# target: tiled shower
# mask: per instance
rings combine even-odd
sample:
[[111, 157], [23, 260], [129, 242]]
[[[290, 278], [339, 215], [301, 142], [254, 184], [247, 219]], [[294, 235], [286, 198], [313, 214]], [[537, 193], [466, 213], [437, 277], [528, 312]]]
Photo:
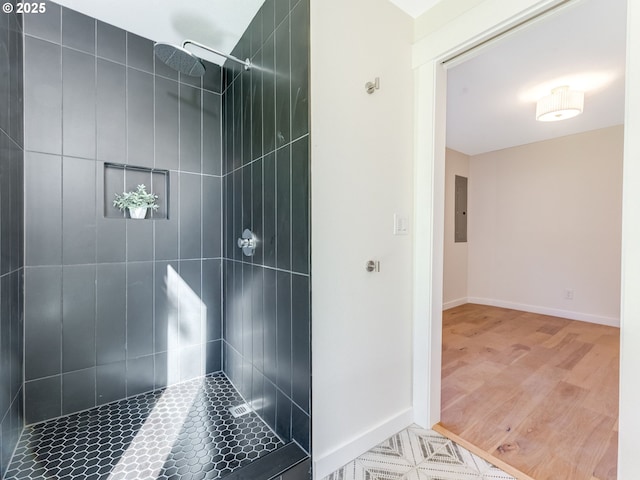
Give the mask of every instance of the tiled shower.
[[[252, 70], [208, 64], [204, 78], [181, 75], [154, 58], [152, 41], [47, 1], [46, 14], [1, 15], [2, 77], [0, 130], [1, 164], [0, 295], [1, 416], [2, 475], [23, 479], [9, 456], [29, 453], [46, 435], [33, 434], [62, 425], [92, 422], [117, 431], [113, 409], [128, 412], [137, 401], [154, 404], [194, 385], [193, 410], [213, 410], [236, 426], [220, 430], [223, 436], [248, 428], [241, 422], [260, 421], [267, 427], [255, 427], [258, 439], [273, 435], [280, 444], [293, 443], [310, 453], [310, 352], [308, 70], [308, 0], [266, 0], [232, 53], [252, 59]], [[144, 182], [160, 195], [160, 209], [147, 220], [127, 219], [111, 205], [113, 194], [134, 188]], [[234, 420], [219, 412], [221, 403], [209, 405], [211, 399], [248, 404], [251, 416]], [[259, 237], [255, 256], [244, 257], [235, 241], [247, 227]], [[100, 464], [86, 478], [124, 478]], [[231, 470], [208, 470], [200, 478], [218, 478]], [[220, 397], [209, 389], [213, 384], [234, 390]], [[142, 431], [147, 417], [132, 414]], [[295, 475], [308, 476], [308, 461]], [[240, 455], [239, 467], [252, 460]], [[278, 447], [270, 444], [260, 455]]]

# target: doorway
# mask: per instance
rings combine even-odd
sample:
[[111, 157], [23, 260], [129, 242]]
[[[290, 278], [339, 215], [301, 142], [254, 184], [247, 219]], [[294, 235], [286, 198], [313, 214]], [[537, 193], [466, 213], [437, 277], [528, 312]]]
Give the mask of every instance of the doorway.
[[[415, 286], [416, 290], [415, 319], [414, 400], [416, 419], [419, 423], [432, 425], [438, 422], [440, 413], [440, 376], [442, 284], [442, 243], [443, 191], [445, 134], [443, 124], [445, 109], [445, 91], [446, 74], [442, 61], [464, 52], [469, 48], [557, 6], [562, 2], [532, 2], [515, 7], [507, 2], [498, 2], [501, 8], [476, 7], [472, 14], [462, 15], [446, 27], [423, 38], [415, 47], [415, 62], [419, 67], [416, 74], [418, 99], [417, 131], [426, 134], [419, 136], [416, 147], [416, 174], [418, 187], [415, 194], [416, 216], [418, 220], [416, 226], [416, 243], [424, 246], [423, 252], [416, 252]], [[640, 261], [636, 260], [638, 254], [632, 246], [640, 235], [640, 229], [631, 223], [629, 207], [640, 200], [630, 189], [625, 189], [623, 203], [623, 235], [622, 308], [622, 350], [627, 342], [639, 335], [631, 324], [625, 322], [625, 317], [640, 309], [640, 302], [631, 298], [631, 284], [640, 277]], [[639, 359], [632, 352], [623, 359], [621, 382], [621, 425], [629, 425], [620, 429], [620, 477], [624, 478], [625, 467], [629, 475], [635, 460], [631, 454], [625, 455], [625, 442], [631, 452], [631, 426], [639, 422], [632, 415], [631, 402], [637, 392], [625, 386], [625, 364], [631, 370]], [[633, 132], [639, 127], [630, 122], [633, 99], [627, 95], [625, 126], [625, 158], [640, 148], [640, 143], [633, 140]], [[627, 85], [640, 73], [633, 60], [635, 51], [627, 59]], [[640, 175], [625, 161], [624, 181], [626, 185]], [[640, 23], [640, 16], [635, 12], [628, 12], [629, 25]], [[633, 28], [629, 27], [627, 43], [633, 45]], [[426, 297], [417, 293], [429, 292]]]

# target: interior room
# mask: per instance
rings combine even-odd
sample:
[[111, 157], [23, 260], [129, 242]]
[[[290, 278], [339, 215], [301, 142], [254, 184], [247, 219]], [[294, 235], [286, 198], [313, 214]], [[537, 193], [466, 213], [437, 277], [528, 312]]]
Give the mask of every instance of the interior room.
[[[495, 42], [477, 55], [448, 69], [447, 135], [443, 317], [442, 414], [440, 426], [523, 478], [616, 478], [618, 402], [621, 222], [626, 11], [624, 2], [585, 2]], [[571, 84], [585, 93], [583, 115], [556, 121], [536, 121], [535, 105], [527, 100], [559, 84]], [[596, 43], [590, 36], [596, 26], [606, 32]]]
[[[468, 275], [465, 290], [444, 296], [447, 123], [447, 71], [465, 68], [472, 48], [523, 32], [522, 26], [569, 11], [590, 0], [328, 0], [148, 0], [66, 0], [23, 3], [7, 0], [0, 15], [0, 468], [3, 479], [244, 478], [271, 480], [383, 478], [455, 478], [511, 480], [515, 477], [433, 430], [443, 419], [443, 304], [463, 299], [510, 302], [486, 307], [523, 311], [523, 305], [545, 307], [529, 314], [559, 317], [620, 331], [617, 479], [637, 478], [640, 462], [637, 450], [640, 344], [640, 227], [636, 213], [640, 204], [640, 114], [640, 49], [640, 9], [626, 10], [626, 45], [622, 120], [553, 138], [539, 138], [476, 152], [450, 144], [468, 163], [469, 200], [467, 262], [469, 274], [484, 268], [492, 283]], [[546, 150], [544, 156], [558, 175], [552, 188], [544, 181], [526, 191], [479, 167], [508, 171], [500, 152], [530, 146], [594, 133], [603, 137], [577, 143], [596, 159], [600, 141], [623, 142], [621, 171], [595, 169], [577, 190], [598, 189], [602, 180], [622, 179], [619, 217], [605, 217], [619, 229], [618, 272], [609, 260], [597, 264], [607, 288], [595, 290], [587, 280], [597, 256], [549, 242], [557, 264], [580, 266], [565, 276], [543, 277], [544, 255], [527, 265], [532, 288], [499, 279], [522, 272], [522, 256], [514, 249], [502, 272], [488, 266], [497, 256], [476, 256], [478, 232], [503, 214], [516, 219], [531, 248], [547, 230], [532, 230], [527, 220], [557, 214], [552, 198], [579, 175]], [[493, 191], [514, 196], [544, 192], [548, 211], [508, 211], [528, 204], [485, 199], [504, 210], [486, 209], [482, 218], [476, 199]], [[574, 209], [570, 225], [607, 211], [594, 194], [576, 208], [577, 196], [563, 199]], [[594, 57], [609, 40], [598, 23], [588, 41]], [[613, 243], [598, 229], [576, 231], [576, 246], [585, 239]], [[482, 246], [506, 250], [506, 225]], [[593, 112], [595, 97], [585, 93], [584, 114], [563, 123], [580, 122]], [[529, 120], [539, 98], [528, 97]], [[589, 378], [587, 369], [574, 372], [575, 381]], [[610, 360], [600, 363], [594, 379], [605, 372]], [[531, 180], [523, 161], [516, 173]], [[561, 43], [572, 45], [572, 32], [566, 32]], [[554, 83], [538, 95], [550, 96]], [[594, 344], [586, 357], [603, 349]], [[461, 132], [470, 139], [479, 129]], [[531, 87], [549, 79], [531, 79]]]
[[[308, 61], [309, 2], [252, 1], [231, 7], [194, 5], [117, 2], [62, 1], [33, 4], [6, 3], [2, 17], [2, 291], [2, 383], [1, 478], [218, 478], [244, 474], [248, 478], [308, 478], [310, 470], [310, 359]], [[144, 209], [140, 217], [133, 216], [136, 206]]]

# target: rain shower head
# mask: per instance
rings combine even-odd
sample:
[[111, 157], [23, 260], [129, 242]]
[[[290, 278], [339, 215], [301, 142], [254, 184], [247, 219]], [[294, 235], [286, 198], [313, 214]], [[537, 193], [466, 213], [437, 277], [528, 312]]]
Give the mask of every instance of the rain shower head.
[[183, 47], [178, 46], [166, 43], [156, 43], [154, 47], [155, 55], [164, 63], [173, 69], [181, 73], [192, 76], [202, 76], [205, 72], [205, 67], [201, 60]]
[[170, 67], [184, 74], [194, 76], [202, 76], [205, 72], [205, 67], [201, 59], [186, 49], [185, 46], [191, 44], [208, 51], [226, 58], [243, 65], [246, 71], [250, 68], [251, 64], [249, 59], [241, 60], [236, 57], [224, 53], [191, 40], [184, 40], [182, 47], [176, 45], [158, 42], [154, 46], [154, 50], [155, 54], [159, 59]]

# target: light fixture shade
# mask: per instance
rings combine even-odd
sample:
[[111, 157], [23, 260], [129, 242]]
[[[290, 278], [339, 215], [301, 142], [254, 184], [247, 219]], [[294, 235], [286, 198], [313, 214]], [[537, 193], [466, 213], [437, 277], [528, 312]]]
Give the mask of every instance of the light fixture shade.
[[550, 95], [544, 97], [537, 101], [536, 116], [536, 120], [545, 122], [562, 120], [574, 117], [582, 113], [584, 105], [584, 93], [570, 90], [568, 86], [562, 86], [553, 89]]

